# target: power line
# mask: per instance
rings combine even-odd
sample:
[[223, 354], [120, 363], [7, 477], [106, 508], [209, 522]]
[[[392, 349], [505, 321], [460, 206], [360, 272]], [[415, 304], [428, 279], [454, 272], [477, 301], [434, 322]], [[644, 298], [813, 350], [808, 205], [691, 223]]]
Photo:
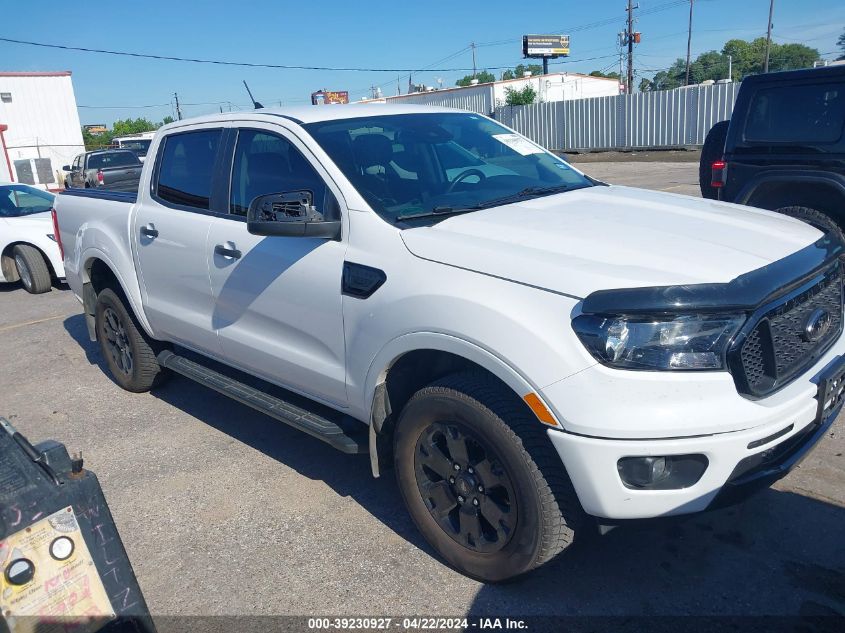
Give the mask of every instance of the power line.
[[[149, 59], [232, 66], [292, 70], [311, 70], [345, 72], [413, 72], [417, 69], [409, 68], [378, 68], [290, 65], [220, 60], [161, 55], [73, 46], [0, 37], [0, 41], [9, 43], [56, 49]], [[444, 72], [458, 72], [471, 70], [467, 68], [445, 68], [436, 70]]]

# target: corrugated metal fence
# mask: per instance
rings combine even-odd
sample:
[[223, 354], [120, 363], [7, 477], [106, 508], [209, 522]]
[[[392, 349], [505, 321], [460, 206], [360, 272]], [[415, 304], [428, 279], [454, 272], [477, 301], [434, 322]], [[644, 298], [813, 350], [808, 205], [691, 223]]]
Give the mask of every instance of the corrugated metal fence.
[[489, 115], [494, 109], [493, 87], [491, 83], [473, 87], [458, 89], [450, 89], [404, 95], [390, 98], [388, 103], [395, 104], [417, 104], [458, 108]]
[[738, 83], [684, 87], [673, 90], [535, 104], [526, 106], [500, 107], [495, 110], [495, 118], [546, 148], [557, 150], [603, 150], [645, 148], [669, 148], [701, 145], [713, 124], [730, 117], [739, 87]]

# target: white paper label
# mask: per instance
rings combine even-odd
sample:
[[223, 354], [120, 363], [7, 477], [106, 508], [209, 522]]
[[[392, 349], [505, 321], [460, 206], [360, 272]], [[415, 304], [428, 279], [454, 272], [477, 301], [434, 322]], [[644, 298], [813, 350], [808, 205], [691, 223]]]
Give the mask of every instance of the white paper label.
[[530, 141], [517, 134], [499, 134], [492, 137], [522, 155], [527, 155], [539, 153], [543, 153], [543, 150]]

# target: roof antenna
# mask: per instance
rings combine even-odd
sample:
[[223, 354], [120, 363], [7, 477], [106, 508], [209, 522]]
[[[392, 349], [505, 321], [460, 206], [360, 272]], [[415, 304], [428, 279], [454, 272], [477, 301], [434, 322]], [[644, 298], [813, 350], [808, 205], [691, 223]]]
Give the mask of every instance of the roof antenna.
[[255, 100], [245, 80], [243, 80], [243, 83], [247, 91], [255, 109], [263, 109], [264, 106], [260, 103]]

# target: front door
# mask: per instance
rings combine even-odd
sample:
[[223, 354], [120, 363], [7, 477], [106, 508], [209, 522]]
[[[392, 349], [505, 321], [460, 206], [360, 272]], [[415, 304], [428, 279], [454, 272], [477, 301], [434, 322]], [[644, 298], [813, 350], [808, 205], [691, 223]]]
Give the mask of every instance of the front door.
[[248, 233], [245, 217], [249, 202], [258, 195], [297, 190], [311, 190], [317, 210], [328, 216], [340, 214], [339, 204], [326, 180], [304, 156], [302, 143], [275, 126], [262, 129], [239, 129], [235, 146], [229, 201], [230, 216], [213, 218], [208, 238], [209, 275], [214, 300], [213, 323], [218, 333], [223, 356], [227, 362], [275, 383], [335, 405], [343, 406], [347, 401], [345, 383], [345, 351], [341, 296], [341, 276], [346, 245], [344, 241], [304, 237], [256, 236]]
[[165, 136], [160, 145], [151, 190], [141, 192], [140, 200], [132, 228], [136, 249], [145, 311], [156, 336], [216, 356], [219, 352], [216, 331], [212, 324], [213, 307], [207, 265], [207, 239], [216, 204], [227, 204], [215, 200], [212, 183], [223, 140], [223, 128], [207, 128]]

